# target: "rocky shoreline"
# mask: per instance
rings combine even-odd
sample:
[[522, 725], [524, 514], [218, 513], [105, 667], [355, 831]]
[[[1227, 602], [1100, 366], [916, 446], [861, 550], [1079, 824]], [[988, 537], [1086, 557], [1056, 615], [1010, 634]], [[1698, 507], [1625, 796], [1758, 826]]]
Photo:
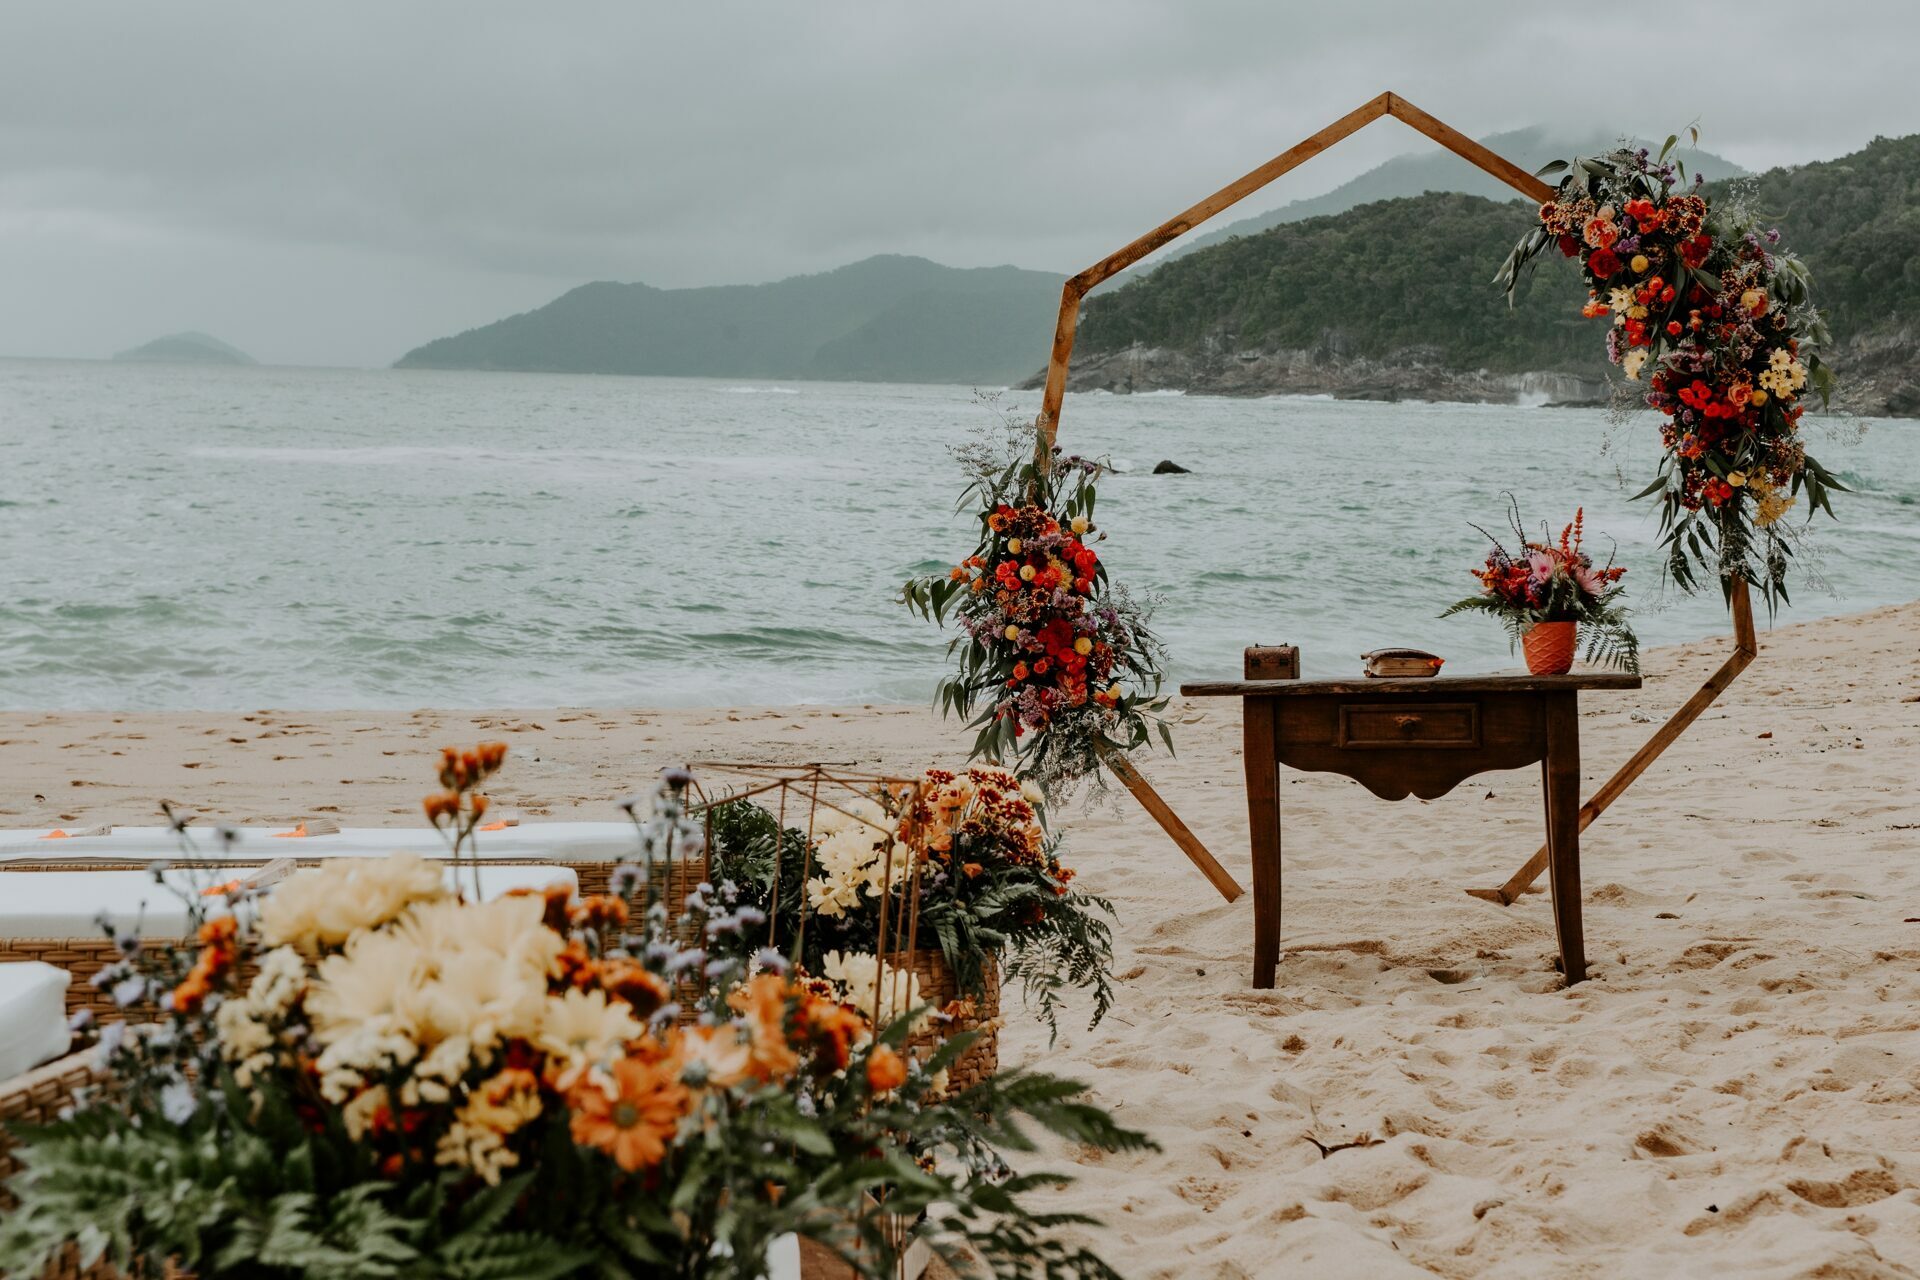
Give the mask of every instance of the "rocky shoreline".
[[[1329, 395], [1336, 399], [1542, 405], [1549, 407], [1604, 407], [1611, 402], [1612, 386], [1607, 377], [1553, 370], [1516, 373], [1458, 369], [1445, 364], [1437, 348], [1407, 348], [1377, 359], [1342, 352], [1336, 340], [1315, 349], [1184, 350], [1140, 345], [1108, 352], [1077, 352], [1069, 376], [1069, 391], [1103, 390], [1119, 394], [1173, 391], [1230, 396]], [[1920, 338], [1901, 330], [1881, 337], [1844, 344], [1833, 354], [1840, 384], [1836, 407], [1861, 416], [1920, 417]], [[1024, 389], [1038, 388], [1044, 381], [1044, 371], [1021, 384]]]

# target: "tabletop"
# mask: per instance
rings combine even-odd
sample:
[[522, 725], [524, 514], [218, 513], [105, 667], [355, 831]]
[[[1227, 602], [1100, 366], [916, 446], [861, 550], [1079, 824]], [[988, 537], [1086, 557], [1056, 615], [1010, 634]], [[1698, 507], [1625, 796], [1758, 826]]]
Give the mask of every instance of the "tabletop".
[[1616, 672], [1594, 672], [1541, 677], [1529, 674], [1402, 678], [1359, 678], [1308, 680], [1265, 680], [1201, 681], [1181, 684], [1179, 692], [1184, 696], [1287, 697], [1377, 695], [1403, 696], [1423, 692], [1440, 694], [1541, 693], [1607, 689], [1626, 690], [1642, 688], [1641, 676]]

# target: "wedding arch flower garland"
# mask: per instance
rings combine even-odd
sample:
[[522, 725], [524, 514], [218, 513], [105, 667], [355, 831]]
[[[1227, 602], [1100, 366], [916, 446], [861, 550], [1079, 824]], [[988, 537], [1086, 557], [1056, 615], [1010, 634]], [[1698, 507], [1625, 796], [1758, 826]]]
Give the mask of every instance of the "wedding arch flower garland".
[[1811, 298], [1809, 270], [1736, 199], [1710, 199], [1699, 176], [1688, 190], [1671, 136], [1657, 156], [1638, 148], [1549, 165], [1542, 175], [1568, 169], [1554, 198], [1539, 208], [1539, 224], [1516, 245], [1496, 280], [1512, 294], [1522, 270], [1550, 245], [1579, 262], [1590, 293], [1582, 315], [1612, 318], [1606, 353], [1630, 380], [1646, 382], [1645, 403], [1665, 416], [1661, 473], [1637, 497], [1660, 495], [1667, 570], [1679, 586], [1694, 591], [1704, 578], [1718, 578], [1726, 591], [1737, 577], [1760, 589], [1770, 607], [1787, 599], [1785, 577], [1793, 547], [1781, 523], [1804, 489], [1809, 520], [1816, 509], [1833, 515], [1829, 492], [1844, 489], [1806, 450], [1799, 430], [1809, 388], [1826, 402], [1832, 378], [1816, 351], [1829, 337]]
[[1111, 581], [1096, 547], [1105, 537], [1093, 521], [1101, 463], [1055, 451], [1045, 471], [1035, 463], [1032, 426], [1009, 427], [954, 452], [974, 478], [956, 509], [976, 509], [982, 534], [972, 554], [946, 572], [908, 581], [901, 600], [928, 619], [943, 623], [951, 609], [963, 633], [951, 642], [959, 667], [936, 688], [935, 703], [945, 713], [970, 716], [977, 733], [971, 757], [1012, 764], [1053, 800], [1085, 778], [1098, 777], [1103, 751], [1137, 749], [1156, 731], [1171, 749], [1171, 733], [1162, 717], [1165, 649], [1149, 628], [1151, 607]]

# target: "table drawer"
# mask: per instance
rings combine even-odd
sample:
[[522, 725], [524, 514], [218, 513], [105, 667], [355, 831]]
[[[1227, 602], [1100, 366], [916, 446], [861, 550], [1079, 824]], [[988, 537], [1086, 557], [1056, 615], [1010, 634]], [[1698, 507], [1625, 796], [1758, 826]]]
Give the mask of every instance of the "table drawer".
[[1337, 746], [1348, 749], [1380, 749], [1418, 747], [1428, 749], [1472, 749], [1481, 745], [1479, 706], [1473, 703], [1443, 703], [1427, 702], [1383, 703], [1371, 702], [1341, 705], [1339, 709]]

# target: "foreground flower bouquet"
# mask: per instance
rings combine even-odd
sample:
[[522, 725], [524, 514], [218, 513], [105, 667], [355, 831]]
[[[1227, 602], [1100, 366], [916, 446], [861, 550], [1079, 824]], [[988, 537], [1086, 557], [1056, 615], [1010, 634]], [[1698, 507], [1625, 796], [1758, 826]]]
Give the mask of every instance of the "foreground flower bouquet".
[[953, 642], [959, 670], [939, 683], [934, 702], [945, 712], [971, 717], [977, 735], [971, 756], [1013, 765], [1052, 798], [1099, 772], [1105, 751], [1137, 749], [1156, 730], [1171, 750], [1171, 733], [1161, 717], [1164, 649], [1148, 627], [1150, 610], [1110, 580], [1095, 545], [1105, 538], [1093, 521], [1100, 464], [1074, 456], [1055, 456], [1044, 470], [1033, 462], [1033, 428], [1025, 427], [957, 452], [973, 478], [959, 506], [976, 508], [982, 534], [974, 552], [945, 574], [911, 580], [903, 586], [902, 601], [928, 619], [943, 623], [951, 610], [964, 634]]
[[[1091, 993], [1095, 1025], [1111, 1006], [1111, 904], [1073, 888], [1074, 871], [1061, 860], [1061, 841], [1041, 825], [1039, 791], [1002, 768], [976, 765], [960, 773], [929, 770], [917, 786], [815, 808], [808, 831], [781, 827], [776, 815], [747, 800], [720, 805], [710, 812], [711, 876], [736, 885], [740, 901], [771, 918], [765, 927], [726, 945], [773, 947], [808, 971], [841, 983], [854, 1005], [865, 1009], [884, 956], [915, 948], [932, 949], [953, 977], [962, 1004], [997, 997], [996, 969], [1002, 967], [1055, 1032], [1063, 999], [1074, 988]], [[914, 993], [905, 1002], [918, 1006], [918, 979], [909, 973], [900, 979]]]
[[[901, 1051], [907, 1020], [880, 1028], [838, 994], [792, 976], [778, 955], [742, 959], [725, 944], [765, 919], [725, 890], [702, 885], [679, 916], [645, 896], [650, 861], [701, 842], [686, 816], [683, 775], [664, 782], [640, 831], [641, 863], [616, 872], [614, 894], [575, 901], [565, 888], [480, 902], [451, 891], [443, 866], [408, 857], [339, 860], [298, 873], [261, 897], [238, 886], [215, 886], [197, 948], [148, 950], [126, 938], [127, 961], [107, 979], [139, 1025], [109, 1027], [101, 1040], [110, 1081], [63, 1122], [23, 1135], [24, 1170], [6, 1188], [19, 1202], [0, 1224], [0, 1272], [31, 1277], [65, 1249], [154, 1276], [173, 1264], [202, 1277], [763, 1277], [771, 1243], [791, 1233], [822, 1241], [867, 1277], [889, 1275], [900, 1245], [887, 1224], [905, 1220], [961, 1270], [1008, 1276], [1110, 1276], [1100, 1259], [1046, 1234], [1062, 1218], [1034, 1213], [1027, 1201], [1052, 1178], [1009, 1175], [1000, 1152], [1029, 1149], [1022, 1121], [1110, 1151], [1147, 1145], [1083, 1102], [1075, 1083], [1016, 1073], [941, 1101], [929, 1084], [964, 1043], [916, 1063]], [[456, 772], [452, 809], [471, 815], [470, 773]]]
[[1555, 197], [1539, 208], [1539, 225], [1514, 248], [1499, 276], [1511, 295], [1523, 268], [1550, 245], [1579, 262], [1591, 296], [1582, 314], [1611, 319], [1606, 352], [1628, 379], [1647, 382], [1645, 404], [1665, 416], [1661, 473], [1639, 496], [1660, 495], [1668, 572], [1681, 587], [1693, 591], [1703, 576], [1720, 580], [1724, 591], [1741, 578], [1760, 589], [1770, 604], [1787, 599], [1785, 577], [1792, 549], [1782, 520], [1804, 489], [1809, 511], [1832, 511], [1829, 492], [1845, 489], [1807, 452], [1799, 430], [1809, 388], [1826, 400], [1832, 381], [1816, 350], [1828, 340], [1824, 322], [1810, 299], [1810, 276], [1803, 262], [1779, 247], [1780, 235], [1732, 200], [1710, 200], [1696, 177], [1694, 191], [1675, 191], [1685, 172], [1666, 158], [1678, 139], [1670, 138], [1657, 158], [1641, 148], [1557, 163], [1544, 172], [1567, 170]]
[[1504, 624], [1514, 645], [1524, 649], [1529, 669], [1535, 675], [1563, 674], [1570, 670], [1576, 649], [1584, 643], [1587, 660], [1638, 673], [1638, 643], [1621, 602], [1623, 566], [1596, 567], [1581, 547], [1583, 511], [1577, 511], [1573, 521], [1563, 528], [1558, 540], [1529, 541], [1521, 527], [1517, 505], [1509, 517], [1522, 552], [1515, 555], [1494, 538], [1484, 566], [1471, 572], [1481, 582], [1481, 593], [1451, 605], [1441, 616], [1471, 611], [1492, 614]]

